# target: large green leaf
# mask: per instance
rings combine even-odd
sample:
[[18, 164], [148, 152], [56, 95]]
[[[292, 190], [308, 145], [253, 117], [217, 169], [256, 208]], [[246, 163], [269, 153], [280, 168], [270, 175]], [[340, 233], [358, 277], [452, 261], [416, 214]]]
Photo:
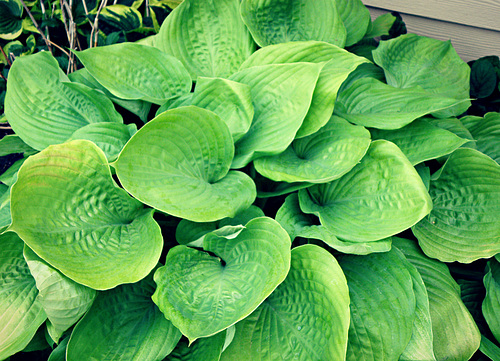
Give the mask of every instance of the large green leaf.
[[343, 117], [353, 123], [369, 127], [384, 129], [398, 129], [410, 123], [414, 120], [425, 115], [456, 105], [459, 101], [448, 96], [431, 93], [418, 86], [401, 89], [384, 83], [376, 79], [370, 77], [359, 79], [353, 82], [351, 86], [339, 94], [335, 107], [335, 113]]
[[426, 257], [418, 247], [416, 242], [396, 238], [395, 242], [398, 248], [404, 253], [406, 257], [418, 270], [424, 282], [429, 298], [429, 309], [431, 318], [433, 338], [433, 347], [436, 360], [441, 361], [456, 361], [469, 360], [480, 345], [480, 334], [472, 317], [460, 298], [460, 288], [451, 276], [447, 266], [443, 263]]
[[464, 126], [468, 129], [476, 141], [476, 146], [478, 150], [489, 156], [498, 163], [500, 163], [500, 113], [490, 112], [483, 117], [485, 118], [468, 116], [460, 118], [460, 120]]
[[101, 148], [105, 154], [108, 161], [114, 161], [130, 138], [138, 130], [135, 124], [126, 125], [122, 123], [107, 123], [93, 123], [83, 127], [75, 131], [69, 140], [80, 139], [85, 139], [91, 141]]
[[58, 342], [63, 333], [77, 322], [88, 310], [91, 306], [96, 296], [96, 291], [70, 280], [37, 256], [29, 247], [24, 246], [24, 257], [36, 282], [36, 286], [39, 292], [37, 299], [41, 304], [48, 318], [47, 326], [47, 330], [52, 339]]
[[251, 315], [236, 324], [236, 333], [233, 341], [222, 355], [221, 361], [303, 360], [304, 361], [345, 360], [349, 322], [349, 292], [344, 275], [335, 258], [322, 248], [314, 245], [305, 245], [293, 249], [291, 253], [291, 267], [286, 279]]
[[416, 315], [416, 299], [412, 277], [409, 269], [410, 265], [401, 252], [394, 248], [390, 251], [385, 253], [377, 253], [365, 256], [344, 255], [339, 257], [339, 263], [345, 275], [349, 289], [351, 320], [349, 331], [347, 354], [347, 360], [359, 361], [372, 360], [397, 361], [410, 341], [413, 326]]
[[364, 127], [352, 125], [342, 118], [333, 116], [329, 122], [317, 132], [304, 138], [297, 139], [282, 153], [278, 155], [256, 159], [254, 163], [255, 169], [264, 176], [275, 181], [322, 183], [328, 182], [341, 177], [355, 166], [365, 154], [371, 142], [370, 134]]
[[403, 152], [411, 163], [415, 165], [427, 160], [438, 158], [453, 152], [453, 151], [470, 140], [462, 138], [449, 131], [438, 127], [425, 120], [426, 118], [416, 120], [402, 128], [394, 130], [388, 130], [370, 129], [373, 139], [383, 139], [388, 140], [396, 144]]
[[66, 143], [52, 146], [28, 159], [19, 172], [17, 182], [12, 186], [11, 197], [12, 225], [10, 229], [15, 231], [37, 255], [74, 281], [95, 289], [107, 289], [123, 283], [136, 282], [146, 276], [157, 263], [161, 253], [163, 242], [159, 226], [152, 218], [152, 210], [144, 208], [140, 202], [132, 198], [122, 189], [117, 187], [112, 178], [104, 153], [94, 144], [85, 140], [77, 140]]
[[91, 75], [86, 68], [83, 68], [69, 74], [68, 75], [69, 79], [73, 82], [81, 83], [91, 88], [98, 90], [102, 92], [115, 103], [121, 106], [127, 110], [138, 116], [143, 122], [147, 122], [149, 113], [151, 107], [151, 103], [141, 100], [127, 100], [116, 97], [111, 93]]
[[316, 41], [304, 41], [302, 42], [292, 42], [268, 46], [260, 49], [247, 59], [242, 65], [242, 69], [257, 66], [272, 64], [294, 63], [299, 62], [326, 63], [322, 69], [313, 94], [310, 108], [304, 120], [302, 125], [298, 131], [296, 137], [303, 137], [314, 133], [328, 122], [331, 117], [338, 91], [341, 85], [346, 79], [360, 64], [368, 62], [367, 58], [359, 57], [343, 49], [328, 43]]
[[432, 205], [430, 197], [419, 175], [398, 147], [390, 142], [382, 140], [373, 141], [368, 151], [359, 164], [342, 177], [329, 183], [316, 185], [299, 191], [300, 206], [303, 212], [318, 215], [322, 224], [328, 228], [338, 237], [348, 241], [363, 242], [379, 240], [396, 234], [412, 226], [430, 212]]
[[33, 55], [17, 58], [10, 70], [5, 101], [5, 113], [10, 124], [18, 136], [27, 144], [33, 148], [41, 150], [52, 144], [57, 144], [65, 141], [78, 129], [90, 123], [109, 122], [122, 122], [121, 116], [117, 113], [109, 99], [99, 92], [80, 84], [66, 83], [68, 79], [64, 73], [60, 70], [57, 61], [47, 52], [40, 52]]
[[500, 342], [500, 263], [493, 257], [488, 263], [487, 273], [484, 278], [484, 284], [487, 292], [482, 305], [483, 314], [487, 322], [490, 329], [498, 342]]
[[254, 111], [249, 86], [222, 78], [215, 78], [199, 77], [197, 80], [195, 91], [179, 98], [172, 102], [168, 102], [158, 110], [157, 115], [166, 110], [187, 105], [194, 105], [211, 111], [217, 114], [228, 126], [234, 141], [239, 140], [249, 129], [253, 119]]
[[342, 47], [346, 44], [346, 30], [338, 11], [336, 1], [332, 0], [317, 0], [313, 1], [301, 0], [242, 0], [241, 5], [241, 15], [244, 21], [257, 44], [262, 47], [269, 45], [294, 41], [306, 41], [313, 40], [324, 41]]
[[77, 56], [91, 75], [109, 91], [118, 98], [133, 100], [143, 100], [158, 104], [162, 104], [167, 100], [190, 92], [191, 86], [191, 77], [180, 61], [174, 57], [164, 53], [153, 47], [131, 43], [121, 43], [108, 46], [90, 48], [81, 52], [76, 52]]
[[[245, 228], [235, 235], [219, 236], [215, 232], [207, 235], [203, 241], [203, 251], [183, 246], [176, 246], [169, 251], [165, 266], [156, 271], [155, 276], [157, 287], [153, 300], [169, 320], [192, 342], [198, 338], [210, 336], [227, 328], [252, 313], [286, 277], [290, 267], [290, 238], [277, 222], [270, 218], [263, 217], [252, 220], [246, 224]], [[215, 254], [215, 258], [207, 252]]]
[[198, 222], [207, 222], [233, 216], [240, 211], [249, 207], [256, 197], [255, 185], [250, 177], [239, 171], [229, 171], [234, 152], [232, 137], [226, 124], [213, 112], [194, 106], [189, 106], [170, 110], [161, 114], [141, 128], [130, 140], [122, 151], [115, 165], [118, 177], [124, 188], [135, 197], [145, 203], [166, 213]]
[[20, 1], [16, 0], [0, 0], [0, 39], [10, 40], [15, 39], [22, 33], [22, 17], [23, 7]]
[[345, 26], [347, 34], [346, 42], [345, 46], [349, 46], [353, 45], [362, 39], [366, 33], [371, 22], [370, 13], [361, 0], [335, 0], [339, 14]]
[[445, 164], [433, 177], [429, 191], [433, 200], [434, 206], [430, 214], [412, 228], [423, 250], [429, 257], [436, 258], [444, 262], [458, 261], [464, 263], [469, 263], [480, 258], [488, 258], [500, 252], [500, 223], [497, 218], [500, 213], [500, 166], [489, 157], [473, 149], [461, 148], [453, 153]]
[[250, 85], [251, 94], [255, 111], [253, 121], [249, 131], [236, 144], [236, 152], [232, 167], [241, 168], [254, 159], [261, 156], [278, 154], [285, 150], [293, 140], [302, 124], [310, 106], [314, 90], [323, 64], [303, 63], [295, 63], [291, 64], [274, 64], [247, 68], [231, 76], [231, 80]]
[[0, 359], [2, 360], [24, 349], [28, 344], [35, 334], [40, 325], [45, 321], [47, 317], [40, 303], [36, 298], [38, 293], [34, 280], [23, 256], [23, 250], [24, 244], [18, 236], [10, 232], [8, 232], [0, 235], [0, 350]]
[[337, 238], [330, 229], [322, 225], [317, 225], [317, 217], [303, 213], [300, 209], [298, 197], [297, 193], [293, 193], [286, 198], [284, 203], [277, 212], [276, 219], [288, 233], [292, 241], [297, 237], [300, 237], [321, 240], [329, 246], [343, 253], [363, 255], [375, 252], [386, 252], [390, 250], [391, 246], [391, 239], [387, 238], [382, 240], [371, 242], [354, 242], [344, 241]]
[[215, 77], [226, 77], [236, 72], [245, 59], [255, 50], [255, 45], [239, 14], [240, 0], [185, 0], [171, 12], [162, 25], [155, 45], [163, 51], [176, 57], [184, 63], [194, 81], [198, 76]]
[[441, 117], [461, 115], [470, 105], [469, 96], [469, 89], [470, 67], [459, 57], [449, 41], [445, 42], [438, 40], [413, 34], [407, 34], [387, 41], [382, 41], [373, 54], [374, 61], [383, 68], [389, 85], [400, 88], [411, 88], [419, 86], [431, 93], [455, 99], [460, 102], [457, 106], [437, 114]]
[[180, 332], [163, 315], [152, 301], [151, 296], [156, 288], [151, 275], [137, 283], [118, 286], [111, 290], [99, 294], [90, 310], [78, 324], [73, 331], [67, 347], [67, 361], [91, 361], [95, 360], [104, 361], [110, 360], [137, 361], [156, 361], [161, 360], [171, 352], [181, 337]]

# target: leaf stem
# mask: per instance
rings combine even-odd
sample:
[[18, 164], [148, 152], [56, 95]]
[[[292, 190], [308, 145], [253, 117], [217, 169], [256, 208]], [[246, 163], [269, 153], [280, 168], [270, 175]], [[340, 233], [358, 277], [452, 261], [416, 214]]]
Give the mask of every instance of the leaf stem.
[[19, 0], [25, 9], [31, 20], [32, 20], [33, 24], [37, 30], [40, 34], [42, 38], [45, 42], [47, 46], [47, 47], [52, 54], [50, 44], [53, 43], [49, 41], [42, 31], [39, 26], [29, 9], [24, 1], [25, 0]]

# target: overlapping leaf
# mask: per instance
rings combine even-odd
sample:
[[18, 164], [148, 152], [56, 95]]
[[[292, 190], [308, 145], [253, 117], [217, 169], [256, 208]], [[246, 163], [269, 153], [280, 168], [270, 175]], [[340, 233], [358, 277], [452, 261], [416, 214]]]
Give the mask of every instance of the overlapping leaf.
[[17, 0], [0, 0], [0, 38], [10, 40], [17, 38], [22, 32], [22, 18], [23, 8], [21, 2]]
[[431, 318], [433, 338], [433, 347], [436, 360], [440, 361], [449, 360], [469, 360], [479, 346], [480, 340], [480, 334], [472, 317], [460, 298], [460, 288], [451, 276], [447, 266], [439, 261], [428, 258], [420, 250], [415, 242], [402, 239], [395, 239], [396, 244], [410, 262], [416, 267], [424, 282], [429, 298], [429, 309]]
[[157, 115], [166, 110], [182, 106], [193, 105], [209, 110], [217, 114], [228, 126], [235, 142], [241, 138], [249, 129], [253, 119], [254, 111], [250, 94], [250, 89], [247, 85], [221, 78], [215, 78], [199, 77], [197, 81], [195, 91], [165, 104], [158, 110]]
[[28, 344], [35, 334], [40, 325], [45, 321], [47, 317], [40, 302], [37, 299], [38, 291], [33, 278], [23, 256], [23, 250], [24, 244], [20, 238], [12, 232], [8, 232], [0, 235], [0, 347], [0, 359], [4, 359], [24, 349]]
[[191, 77], [180, 61], [174, 57], [164, 53], [153, 47], [131, 43], [121, 43], [108, 46], [91, 48], [76, 54], [89, 73], [111, 93], [118, 98], [130, 100], [143, 100], [162, 105], [167, 100], [190, 92], [191, 86]]
[[341, 47], [345, 45], [347, 34], [335, 0], [318, 0], [313, 2], [305, 0], [243, 0], [241, 4], [241, 15], [256, 43], [262, 47], [269, 45], [294, 41], [306, 41], [313, 40], [324, 41]]
[[439, 95], [453, 98], [460, 102], [456, 107], [450, 108], [442, 112], [435, 112], [441, 117], [461, 115], [470, 105], [469, 96], [469, 88], [470, 68], [465, 62], [461, 60], [452, 46], [450, 41], [445, 42], [430, 38], [413, 34], [406, 34], [390, 40], [381, 42], [377, 49], [373, 51], [373, 57], [376, 63], [383, 68], [388, 84], [395, 87], [404, 89], [419, 86], [428, 92]]
[[476, 141], [476, 146], [478, 150], [489, 156], [498, 163], [500, 163], [500, 113], [490, 112], [485, 115], [484, 118], [471, 116], [463, 117], [460, 120], [465, 127], [469, 130]]
[[396, 144], [403, 152], [411, 163], [415, 165], [427, 160], [438, 158], [453, 152], [453, 151], [470, 140], [461, 138], [453, 133], [444, 129], [437, 127], [426, 121], [426, 118], [418, 119], [402, 128], [395, 130], [388, 130], [370, 129], [373, 139], [386, 139]]
[[345, 46], [349, 46], [353, 45], [362, 39], [366, 33], [371, 22], [370, 13], [361, 0], [335, 0], [340, 17], [346, 29], [346, 42]]
[[390, 251], [363, 256], [357, 256], [347, 255], [339, 257], [339, 263], [345, 274], [349, 288], [351, 321], [349, 328], [349, 333], [347, 351], [347, 360], [359, 361], [370, 360], [398, 360], [409, 342], [412, 335], [412, 330], [415, 317], [416, 301], [411, 274], [408, 269], [410, 265], [401, 252], [396, 249]]
[[293, 193], [286, 198], [284, 203], [277, 212], [276, 219], [289, 234], [292, 241], [297, 237], [316, 239], [321, 240], [329, 246], [343, 253], [363, 255], [375, 252], [386, 252], [390, 250], [391, 246], [391, 240], [390, 238], [369, 242], [351, 242], [338, 239], [333, 232], [323, 225], [317, 225], [317, 217], [303, 213], [300, 209], [298, 197], [297, 193]]
[[139, 282], [126, 285], [122, 285], [108, 291], [99, 293], [91, 309], [77, 325], [73, 331], [67, 347], [67, 361], [113, 360], [142, 361], [154, 361], [161, 360], [171, 352], [181, 337], [180, 333], [161, 313], [151, 299], [155, 286], [151, 275]]
[[369, 77], [355, 80], [350, 87], [339, 94], [335, 108], [335, 113], [355, 124], [382, 129], [397, 129], [403, 127], [418, 118], [431, 113], [454, 106], [460, 102], [448, 96], [432, 94], [418, 86], [401, 89], [386, 84], [373, 78]]
[[234, 216], [238, 212], [248, 208], [254, 200], [256, 195], [255, 185], [250, 177], [239, 171], [229, 171], [234, 152], [233, 140], [228, 127], [215, 113], [195, 106], [190, 106], [170, 110], [163, 113], [148, 123], [130, 139], [115, 164], [118, 177], [124, 188], [135, 197], [148, 205], [175, 216], [198, 222], [208, 222]]
[[255, 45], [239, 14], [240, 0], [184, 0], [166, 19], [162, 25], [155, 45], [163, 51], [178, 58], [188, 70], [194, 81], [198, 76], [213, 77], [227, 77], [237, 71], [242, 62], [255, 50]]
[[35, 280], [38, 291], [37, 301], [39, 301], [48, 317], [47, 330], [50, 336], [54, 341], [58, 342], [63, 333], [77, 322], [89, 309], [96, 296], [96, 291], [75, 282], [69, 279], [53, 268], [37, 256], [29, 247], [24, 246], [24, 255], [31, 273]]
[[247, 68], [231, 76], [231, 80], [249, 85], [255, 112], [253, 121], [249, 131], [236, 144], [236, 151], [232, 166], [234, 169], [243, 167], [253, 160], [261, 156], [278, 154], [286, 149], [293, 140], [302, 124], [310, 106], [313, 93], [321, 71], [323, 64], [303, 63], [295, 63], [291, 64], [274, 64]]
[[[277, 222], [269, 218], [262, 217], [251, 220], [240, 233], [226, 237], [211, 233], [204, 238], [202, 251], [184, 246], [176, 246], [169, 251], [165, 265], [155, 272], [155, 281], [158, 287], [152, 299], [169, 320], [192, 342], [198, 338], [213, 335], [227, 328], [247, 316], [257, 308], [285, 278], [290, 267], [290, 238]], [[211, 252], [215, 257], [206, 252]]]
[[305, 245], [292, 249], [291, 268], [284, 282], [248, 317], [236, 324], [236, 333], [233, 341], [222, 355], [221, 361], [301, 360], [306, 361], [345, 360], [349, 322], [349, 292], [344, 275], [335, 258], [322, 248], [314, 245]]
[[432, 201], [420, 177], [408, 160], [397, 146], [390, 142], [382, 140], [373, 141], [367, 153], [358, 165], [342, 177], [329, 183], [316, 185], [299, 191], [300, 206], [303, 212], [318, 215], [322, 224], [328, 228], [338, 237], [345, 240], [355, 242], [363, 242], [379, 240], [396, 234], [412, 226], [429, 213], [432, 207]]
[[10, 69], [5, 102], [5, 113], [9, 122], [16, 133], [24, 142], [33, 148], [41, 150], [52, 144], [57, 144], [65, 141], [78, 129], [90, 123], [109, 122], [122, 122], [122, 118], [114, 108], [110, 100], [97, 91], [80, 84], [64, 83], [68, 81], [67, 77], [59, 68], [57, 61], [47, 52], [41, 52], [34, 55], [18, 58]]
[[163, 244], [159, 227], [152, 217], [152, 211], [144, 208], [140, 202], [130, 197], [124, 190], [117, 187], [112, 178], [104, 153], [94, 144], [85, 140], [76, 140], [68, 143], [52, 146], [28, 159], [19, 172], [18, 179], [11, 191], [11, 201], [12, 223], [10, 229], [15, 231], [37, 255], [71, 279], [94, 289], [107, 289], [123, 283], [136, 282], [145, 277], [155, 266], [160, 256]]
[[369, 62], [365, 58], [359, 57], [336, 46], [328, 43], [316, 41], [294, 41], [296, 42], [285, 43], [268, 46], [260, 49], [247, 59], [242, 66], [242, 69], [257, 66], [272, 64], [294, 63], [299, 62], [326, 63], [321, 71], [318, 81], [314, 90], [310, 108], [296, 136], [298, 138], [312, 134], [326, 124], [330, 118], [334, 107], [338, 91], [341, 85], [352, 72], [361, 64]]
[[469, 263], [480, 258], [488, 258], [500, 252], [500, 223], [497, 218], [500, 213], [500, 166], [489, 157], [473, 149], [462, 148], [455, 151], [444, 165], [432, 179], [429, 191], [433, 200], [434, 206], [430, 214], [413, 227], [413, 232], [419, 241], [420, 246], [429, 257], [436, 258], [444, 262], [450, 262], [457, 261], [465, 263]]
[[342, 118], [332, 117], [329, 123], [323, 127], [317, 132], [307, 137], [295, 140], [285, 151], [275, 156], [258, 158], [254, 163], [256, 170], [264, 176], [275, 181], [320, 183], [324, 183], [339, 178], [353, 168], [361, 159], [367, 151], [371, 141], [369, 132], [364, 127], [352, 125]]
[[488, 263], [488, 267], [487, 272], [484, 278], [484, 284], [487, 292], [482, 305], [483, 314], [487, 322], [489, 327], [498, 342], [500, 339], [500, 263], [495, 259], [491, 259]]
[[174, 350], [162, 361], [196, 361], [200, 360], [209, 361], [219, 361], [221, 357], [221, 354], [225, 344], [228, 329], [220, 332], [210, 337], [202, 338], [198, 339], [190, 345], [184, 339], [179, 342]]

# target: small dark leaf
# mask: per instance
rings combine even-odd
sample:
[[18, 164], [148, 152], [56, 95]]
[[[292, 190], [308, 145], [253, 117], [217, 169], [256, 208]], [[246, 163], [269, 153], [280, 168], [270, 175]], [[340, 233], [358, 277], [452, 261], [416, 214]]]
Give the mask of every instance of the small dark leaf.
[[494, 67], [491, 62], [485, 59], [479, 59], [472, 64], [471, 68], [470, 93], [472, 97], [477, 98], [485, 98], [491, 95], [494, 91], [496, 87], [497, 83], [497, 75]]

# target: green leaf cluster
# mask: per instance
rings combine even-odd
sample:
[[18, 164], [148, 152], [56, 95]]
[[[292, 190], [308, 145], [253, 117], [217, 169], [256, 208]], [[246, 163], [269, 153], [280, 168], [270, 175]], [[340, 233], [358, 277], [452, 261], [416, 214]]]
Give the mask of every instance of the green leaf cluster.
[[[72, 53], [84, 67], [67, 76], [49, 51], [18, 58], [12, 65], [7, 86], [5, 115], [16, 134], [0, 140], [0, 155], [19, 154], [23, 157], [0, 176], [0, 360], [22, 352], [47, 351], [51, 361], [120, 360], [154, 361], [169, 360], [291, 360], [314, 361], [343, 360], [470, 360], [477, 350], [492, 358], [499, 352], [500, 332], [500, 186], [499, 113], [491, 112], [483, 116], [461, 116], [470, 106], [470, 68], [459, 58], [450, 43], [411, 34], [389, 38], [396, 18], [387, 15], [373, 22], [361, 1], [327, 0], [184, 0], [169, 14], [154, 39], [95, 47]], [[137, 2], [107, 6], [101, 13], [115, 26], [128, 29], [138, 22]], [[173, 2], [154, 2], [155, 6], [170, 6]]]

